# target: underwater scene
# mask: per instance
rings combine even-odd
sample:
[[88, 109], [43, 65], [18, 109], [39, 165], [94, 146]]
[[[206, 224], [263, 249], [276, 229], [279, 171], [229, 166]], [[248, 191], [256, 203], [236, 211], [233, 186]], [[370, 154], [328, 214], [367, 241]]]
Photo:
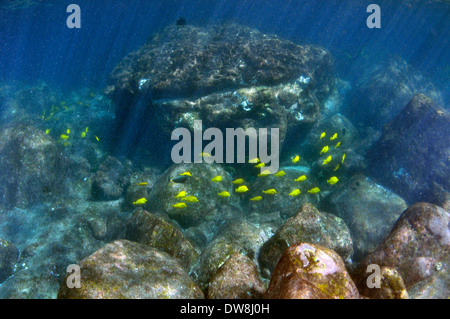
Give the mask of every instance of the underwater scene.
[[[449, 299], [450, 287], [450, 1], [422, 0], [271, 0], [114, 0], [0, 0], [0, 299]], [[201, 310], [185, 308], [190, 314]]]

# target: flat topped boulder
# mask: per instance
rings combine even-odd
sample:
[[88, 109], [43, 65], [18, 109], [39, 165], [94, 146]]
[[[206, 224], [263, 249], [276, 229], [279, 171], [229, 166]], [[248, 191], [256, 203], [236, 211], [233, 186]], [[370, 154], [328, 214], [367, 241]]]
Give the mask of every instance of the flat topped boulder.
[[111, 73], [106, 91], [116, 102], [125, 101], [138, 96], [148, 97], [152, 99], [200, 96], [223, 90], [262, 85], [272, 86], [300, 78], [315, 90], [319, 100], [326, 97], [333, 86], [333, 63], [331, 55], [324, 49], [312, 46], [300, 46], [290, 41], [281, 39], [274, 35], [265, 35], [254, 29], [233, 24], [205, 28], [193, 26], [170, 26], [153, 35], [145, 45], [138, 50], [131, 53], [120, 62]]

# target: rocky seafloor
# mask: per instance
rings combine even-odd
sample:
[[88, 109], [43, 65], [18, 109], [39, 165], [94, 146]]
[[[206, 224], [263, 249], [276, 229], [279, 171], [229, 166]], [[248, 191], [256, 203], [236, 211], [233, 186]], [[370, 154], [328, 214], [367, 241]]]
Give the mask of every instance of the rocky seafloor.
[[[0, 298], [142, 298], [241, 299], [264, 298], [449, 298], [449, 264], [450, 117], [437, 88], [399, 56], [362, 71], [360, 83], [350, 83], [335, 76], [333, 55], [323, 47], [298, 44], [242, 26], [224, 25], [206, 29], [187, 25], [169, 27], [152, 36], [143, 47], [125, 57], [112, 72], [104, 92], [81, 89], [66, 92], [44, 83], [22, 84], [0, 83]], [[280, 176], [260, 176], [256, 163], [233, 164], [205, 163], [170, 163], [171, 131], [182, 126], [194, 131], [196, 120], [201, 120], [205, 128], [279, 128], [281, 149]], [[80, 288], [69, 288], [67, 266], [77, 264], [81, 269]], [[379, 288], [371, 288], [370, 271], [375, 264], [379, 271]], [[191, 173], [181, 183], [171, 182], [185, 172]], [[247, 185], [248, 192], [235, 192], [240, 185]], [[197, 200], [183, 200], [182, 191]], [[297, 188], [301, 194], [289, 196]], [[186, 207], [172, 206], [182, 201]], [[275, 188], [276, 194], [264, 193]], [[228, 191], [229, 197], [217, 196]], [[221, 175], [221, 181], [210, 180]], [[319, 187], [320, 192], [307, 192]], [[329, 182], [334, 175], [338, 182]]]

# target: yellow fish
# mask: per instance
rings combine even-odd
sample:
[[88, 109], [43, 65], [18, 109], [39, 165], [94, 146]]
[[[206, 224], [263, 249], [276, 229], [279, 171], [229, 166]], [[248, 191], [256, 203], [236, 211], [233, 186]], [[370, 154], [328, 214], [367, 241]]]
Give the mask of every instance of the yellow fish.
[[332, 140], [333, 140], [337, 138], [337, 133], [336, 133], [329, 139]]
[[279, 177], [281, 177], [285, 175], [286, 173], [283, 171], [279, 171], [275, 174], [274, 175], [274, 176]]
[[177, 208], [186, 208], [187, 206], [184, 202], [181, 202], [171, 205], [172, 207]]
[[296, 182], [300, 182], [306, 180], [307, 179], [306, 175], [301, 175], [303, 176], [300, 176], [296, 179], [295, 180]]
[[96, 140], [99, 141], [99, 140], [98, 136], [95, 136]]
[[335, 176], [332, 177], [328, 180], [327, 181], [328, 184], [332, 185], [338, 182], [338, 178]]
[[337, 171], [339, 168], [339, 164], [336, 164], [338, 165], [334, 168], [333, 172]]
[[256, 166], [255, 164], [255, 168], [258, 168], [265, 167], [265, 165], [262, 161], [260, 164], [259, 162]]
[[340, 148], [341, 143], [340, 140], [335, 146], [334, 148], [337, 149], [339, 146]]
[[187, 193], [185, 192], [187, 191], [182, 191], [178, 193], [175, 197], [176, 198], [181, 198], [185, 197]]
[[332, 159], [331, 155], [329, 156], [324, 160], [322, 165], [325, 165], [329, 163]]
[[142, 182], [137, 184], [139, 186], [144, 186], [149, 184], [146, 182]]
[[147, 201], [147, 199], [145, 198], [141, 198], [137, 200], [138, 201], [133, 202], [133, 205], [142, 205], [146, 203]]
[[215, 177], [210, 180], [214, 182], [218, 182], [222, 181], [222, 177], [219, 175], [217, 176], [215, 176]]
[[244, 180], [241, 178], [235, 180], [231, 183], [236, 184], [240, 184], [244, 183]]
[[325, 131], [324, 133], [323, 131], [320, 136], [320, 139], [323, 139], [326, 135]]
[[258, 196], [251, 198], [250, 201], [258, 201], [262, 200], [262, 196]]
[[85, 130], [86, 133], [88, 133], [89, 129], [89, 127], [86, 127]]
[[50, 133], [50, 129], [46, 129], [45, 133], [48, 135]]
[[67, 140], [69, 137], [70, 136], [66, 135], [63, 134], [59, 137], [63, 140]]
[[277, 194], [276, 190], [272, 188], [273, 189], [270, 189], [263, 191], [263, 193], [272, 195]]
[[289, 196], [295, 197], [293, 196], [297, 196], [302, 192], [298, 189], [296, 189], [290, 193], [289, 192]]
[[343, 164], [346, 156], [345, 152], [342, 157], [342, 162]]
[[309, 190], [308, 189], [308, 193], [313, 194], [315, 194], [320, 192], [320, 189], [317, 187], [315, 187], [313, 188]]
[[247, 186], [243, 185], [239, 187], [234, 190], [239, 193], [244, 193], [248, 191], [249, 190]]
[[260, 162], [259, 158], [255, 157], [257, 158], [254, 158], [250, 160], [249, 159], [249, 163], [254, 164], [256, 164]]
[[217, 195], [221, 197], [230, 197], [230, 195], [228, 191], [223, 191], [217, 194]]
[[324, 146], [321, 151], [320, 154], [325, 153], [327, 153], [329, 149], [328, 145], [326, 146]]
[[185, 201], [193, 203], [198, 202], [198, 199], [194, 196], [185, 196], [187, 197], [183, 197], [182, 200]]
[[300, 159], [300, 158], [298, 155], [296, 156], [292, 159], [292, 163], [294, 163], [294, 164], [298, 162]]
[[272, 173], [268, 170], [264, 170], [262, 173], [258, 174], [258, 177], [262, 177], [270, 175]]
[[190, 176], [191, 177], [192, 176], [191, 173], [187, 171], [188, 172], [184, 172], [179, 175], [183, 176]]
[[67, 129], [66, 133], [67, 131], [67, 134], [70, 134], [70, 129]]
[[206, 158], [210, 158], [212, 156], [208, 153], [204, 152], [202, 153], [199, 154], [199, 155]]
[[81, 138], [85, 138], [86, 134], [86, 132], [82, 132], [81, 134]]

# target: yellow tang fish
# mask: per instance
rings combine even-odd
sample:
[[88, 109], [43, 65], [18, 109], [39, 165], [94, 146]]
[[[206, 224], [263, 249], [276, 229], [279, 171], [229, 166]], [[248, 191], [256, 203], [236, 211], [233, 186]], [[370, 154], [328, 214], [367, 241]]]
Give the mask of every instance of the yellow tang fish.
[[236, 184], [240, 184], [244, 183], [244, 180], [241, 178], [235, 180], [231, 183]]
[[146, 182], [142, 182], [137, 184], [139, 186], [144, 186], [149, 184]]
[[199, 155], [206, 158], [210, 158], [212, 156], [208, 153], [204, 152], [202, 153], [199, 154]]
[[320, 192], [320, 189], [317, 187], [315, 187], [313, 188], [309, 190], [308, 189], [308, 193], [313, 194], [315, 194]]
[[247, 192], [249, 190], [247, 186], [243, 185], [235, 189], [236, 192], [241, 193]]
[[303, 181], [307, 179], [306, 175], [301, 175], [303, 176], [300, 176], [296, 179], [293, 181], [299, 182]]
[[50, 129], [46, 129], [45, 133], [48, 135], [50, 133]]
[[343, 164], [346, 156], [345, 152], [342, 157], [342, 162]]
[[298, 162], [300, 159], [300, 158], [298, 155], [296, 156], [292, 159], [292, 163], [294, 163], [294, 164]]
[[172, 207], [177, 208], [186, 208], [187, 206], [184, 202], [181, 202], [171, 205]]
[[81, 134], [81, 138], [85, 138], [86, 134], [86, 132], [82, 132]]
[[217, 195], [221, 197], [230, 197], [230, 195], [228, 191], [223, 191], [217, 194]]
[[328, 145], [326, 146], [324, 146], [321, 151], [320, 154], [325, 153], [327, 153], [329, 149]]
[[265, 163], [261, 162], [262, 163], [258, 163], [256, 166], [255, 164], [255, 168], [258, 168], [265, 167]]
[[281, 177], [285, 175], [286, 173], [285, 172], [281, 170], [282, 171], [278, 171], [275, 175], [274, 173], [274, 176], [279, 177]]
[[88, 133], [89, 129], [89, 127], [86, 127], [85, 130], [86, 133]]
[[179, 175], [181, 176], [190, 176], [191, 177], [192, 176], [190, 172], [186, 171], [188, 172], [184, 172]]
[[176, 198], [181, 198], [185, 197], [187, 193], [185, 192], [187, 191], [182, 191], [178, 193], [175, 197]]
[[339, 168], [339, 164], [337, 164], [337, 165], [333, 170], [333, 172], [337, 171]]
[[67, 129], [66, 133], [67, 131], [67, 134], [70, 134], [70, 129]]
[[339, 146], [340, 148], [341, 143], [340, 140], [335, 146], [334, 148], [337, 149]]
[[137, 200], [138, 201], [133, 202], [133, 205], [142, 205], [146, 203], [147, 201], [147, 199], [145, 198], [141, 198]]
[[324, 133], [323, 131], [320, 136], [320, 139], [323, 139], [326, 135], [325, 131]]
[[297, 196], [302, 193], [301, 192], [299, 189], [296, 189], [290, 193], [289, 192], [289, 196], [293, 196], [291, 197]]
[[185, 196], [187, 197], [183, 197], [182, 200], [185, 201], [193, 203], [198, 202], [198, 199], [194, 196]]
[[250, 201], [258, 201], [262, 200], [262, 196], [258, 196], [251, 198]]
[[250, 162], [247, 163], [256, 164], [260, 162], [259, 158], [255, 157], [257, 158], [254, 158], [248, 161]]
[[99, 141], [99, 140], [98, 136], [95, 136], [96, 140]]
[[338, 178], [335, 176], [332, 177], [328, 180], [327, 181], [328, 184], [332, 185], [338, 182]]
[[272, 188], [273, 189], [270, 189], [263, 191], [263, 193], [272, 195], [277, 194], [276, 190]]
[[333, 140], [337, 138], [337, 133], [336, 133], [329, 139], [332, 140]]
[[332, 159], [331, 155], [329, 156], [324, 160], [322, 165], [325, 165], [329, 163]]
[[218, 182], [222, 181], [222, 177], [219, 175], [217, 176], [215, 176], [215, 177], [210, 180], [214, 182]]
[[59, 137], [63, 140], [67, 140], [69, 137], [70, 136], [66, 135], [63, 134]]
[[258, 174], [258, 177], [262, 177], [270, 175], [272, 173], [268, 170], [264, 170], [262, 173]]

